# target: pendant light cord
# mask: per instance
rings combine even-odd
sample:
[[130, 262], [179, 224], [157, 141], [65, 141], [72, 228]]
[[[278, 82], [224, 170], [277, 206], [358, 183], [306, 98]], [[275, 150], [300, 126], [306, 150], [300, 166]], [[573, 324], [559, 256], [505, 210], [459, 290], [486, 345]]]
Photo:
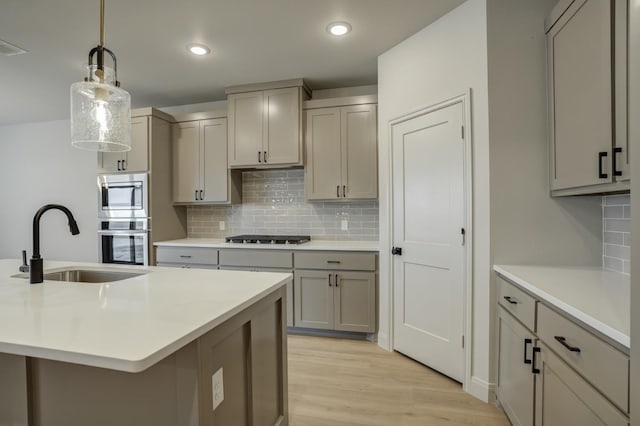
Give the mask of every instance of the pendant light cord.
[[104, 0], [100, 0], [100, 46], [104, 47], [104, 35], [105, 31], [104, 24]]

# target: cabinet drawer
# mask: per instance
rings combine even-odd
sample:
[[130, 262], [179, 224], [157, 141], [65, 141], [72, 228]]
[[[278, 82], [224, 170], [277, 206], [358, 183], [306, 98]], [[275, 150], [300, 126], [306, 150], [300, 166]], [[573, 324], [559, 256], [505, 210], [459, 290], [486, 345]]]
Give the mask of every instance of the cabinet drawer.
[[376, 267], [376, 254], [372, 253], [331, 252], [295, 252], [295, 267], [302, 269], [317, 269], [340, 270], [352, 270], [375, 271]]
[[536, 331], [535, 313], [536, 305], [535, 299], [513, 285], [498, 276], [497, 279], [498, 285], [498, 302], [508, 311], [512, 314], [528, 328], [532, 331]]
[[[629, 361], [628, 357], [594, 335], [543, 305], [538, 306], [538, 335], [546, 344], [573, 368], [590, 382], [623, 411], [628, 412]], [[567, 346], [580, 349], [572, 352]], [[567, 347], [560, 342], [562, 338]]]
[[253, 267], [257, 268], [261, 267], [272, 268], [293, 268], [292, 252], [287, 251], [263, 249], [255, 250], [229, 249], [227, 250], [220, 250], [219, 257], [220, 265]]
[[213, 248], [195, 247], [157, 247], [157, 262], [160, 263], [196, 264], [203, 265], [217, 265], [218, 261], [218, 250]]

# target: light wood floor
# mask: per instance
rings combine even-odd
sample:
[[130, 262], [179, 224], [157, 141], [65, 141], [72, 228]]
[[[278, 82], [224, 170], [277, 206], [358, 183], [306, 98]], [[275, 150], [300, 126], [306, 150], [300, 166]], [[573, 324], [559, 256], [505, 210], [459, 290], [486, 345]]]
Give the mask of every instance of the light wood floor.
[[374, 343], [362, 341], [293, 335], [288, 335], [289, 397], [290, 426], [301, 426], [380, 425], [389, 426], [490, 425], [509, 426], [508, 421], [502, 411], [492, 405], [486, 404], [463, 392], [460, 384], [402, 355], [385, 351]]

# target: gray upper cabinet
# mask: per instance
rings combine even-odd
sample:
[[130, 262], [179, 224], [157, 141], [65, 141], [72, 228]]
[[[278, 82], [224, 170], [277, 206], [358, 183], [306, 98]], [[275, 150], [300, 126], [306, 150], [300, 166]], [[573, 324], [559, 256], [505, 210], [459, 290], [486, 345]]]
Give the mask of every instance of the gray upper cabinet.
[[[339, 201], [377, 198], [377, 106], [373, 103], [365, 103], [357, 105], [324, 107], [333, 103], [340, 105], [341, 100], [306, 101], [306, 151], [307, 159], [305, 173], [306, 198], [310, 200]], [[373, 98], [369, 96], [363, 97], [365, 102], [370, 102]], [[359, 99], [347, 98], [353, 101]]]
[[[173, 125], [173, 199], [175, 203], [195, 203], [200, 204], [231, 203], [240, 202], [241, 178], [237, 173], [229, 173], [227, 166], [227, 119], [223, 117], [178, 122]], [[181, 119], [190, 118], [181, 115]]]
[[546, 23], [547, 39], [549, 102], [550, 178], [552, 195], [571, 195], [608, 192], [629, 189], [629, 181], [626, 97], [627, 59], [627, 1], [583, 0], [570, 1], [563, 0], [553, 10]]
[[131, 118], [131, 150], [127, 152], [105, 152], [99, 153], [98, 160], [98, 168], [101, 173], [134, 172], [143, 172], [148, 171], [148, 160], [149, 138], [148, 121], [150, 117], [144, 116]]
[[232, 87], [227, 89], [228, 100], [229, 137], [228, 163], [231, 168], [261, 168], [299, 166], [303, 164], [302, 145], [302, 126], [301, 105], [307, 94], [303, 80], [288, 80], [290, 81]]

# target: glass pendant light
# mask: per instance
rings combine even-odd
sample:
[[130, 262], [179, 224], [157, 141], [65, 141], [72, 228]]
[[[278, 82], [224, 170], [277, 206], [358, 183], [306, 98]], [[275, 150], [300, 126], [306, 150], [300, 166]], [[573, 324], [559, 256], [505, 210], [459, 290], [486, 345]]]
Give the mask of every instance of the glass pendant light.
[[[131, 150], [131, 137], [130, 96], [128, 92], [120, 88], [120, 83], [117, 79], [117, 64], [115, 54], [104, 46], [104, 0], [100, 0], [100, 44], [89, 51], [88, 62], [88, 76], [81, 82], [73, 83], [71, 87], [71, 143], [74, 147], [88, 150], [108, 152], [127, 151]], [[113, 69], [104, 65], [105, 51], [113, 59]], [[97, 63], [94, 65], [94, 55]]]

